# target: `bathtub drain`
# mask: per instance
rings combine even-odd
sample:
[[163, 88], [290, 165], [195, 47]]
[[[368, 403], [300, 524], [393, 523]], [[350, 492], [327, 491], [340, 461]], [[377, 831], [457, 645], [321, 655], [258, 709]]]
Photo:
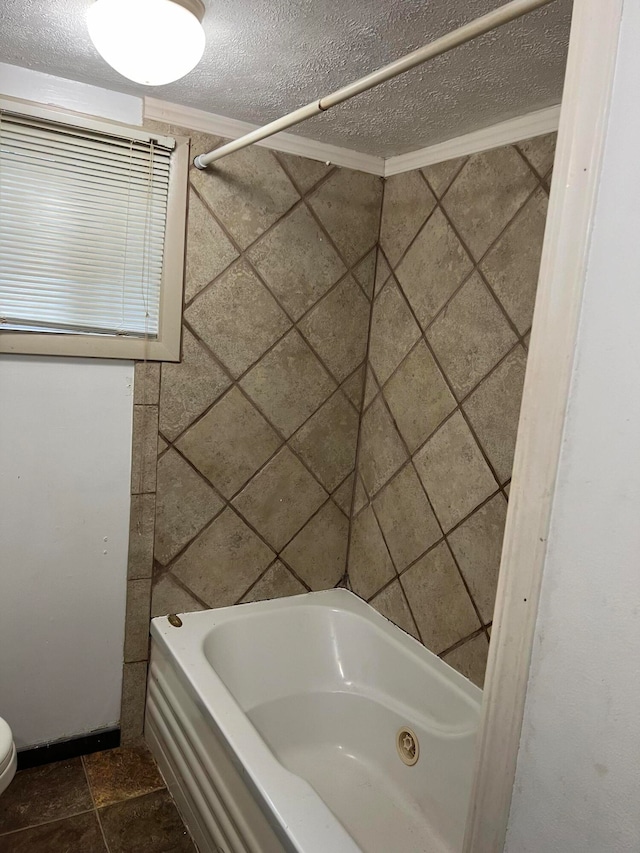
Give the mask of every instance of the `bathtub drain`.
[[398, 732], [396, 740], [396, 744], [399, 755], [401, 759], [406, 765], [411, 766], [415, 765], [419, 757], [419, 743], [416, 734], [412, 730], [407, 727], [402, 727]]

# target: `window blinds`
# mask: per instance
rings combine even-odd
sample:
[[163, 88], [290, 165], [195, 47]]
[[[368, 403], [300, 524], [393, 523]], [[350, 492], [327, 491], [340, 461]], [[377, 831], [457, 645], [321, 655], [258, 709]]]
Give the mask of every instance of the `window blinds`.
[[171, 149], [152, 140], [120, 137], [101, 132], [0, 110], [0, 329], [77, 334], [121, 335], [155, 338], [158, 332]]

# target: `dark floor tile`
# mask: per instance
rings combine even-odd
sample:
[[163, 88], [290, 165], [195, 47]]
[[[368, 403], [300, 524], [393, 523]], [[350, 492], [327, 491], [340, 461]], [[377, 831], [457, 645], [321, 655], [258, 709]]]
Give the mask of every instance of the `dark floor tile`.
[[101, 807], [164, 788], [164, 783], [151, 754], [144, 742], [131, 746], [126, 746], [85, 756], [84, 761], [90, 787], [97, 807]]
[[162, 790], [99, 809], [100, 818], [107, 843], [111, 853], [195, 853], [195, 848], [167, 791]]
[[24, 770], [17, 773], [12, 783], [3, 794], [0, 803], [0, 833], [6, 833], [38, 824], [67, 817], [90, 810], [93, 806], [87, 781], [80, 757], [68, 760]]
[[72, 817], [0, 836], [0, 852], [5, 853], [107, 853], [95, 812], [91, 812]]

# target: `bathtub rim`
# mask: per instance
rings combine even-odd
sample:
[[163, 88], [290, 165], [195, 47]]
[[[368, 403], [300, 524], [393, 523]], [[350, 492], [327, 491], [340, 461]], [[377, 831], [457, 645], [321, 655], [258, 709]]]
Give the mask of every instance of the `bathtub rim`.
[[[182, 626], [175, 628], [164, 615], [151, 620], [151, 636], [175, 667], [179, 677], [224, 746], [232, 762], [244, 777], [275, 832], [297, 851], [317, 850], [318, 838], [322, 836], [327, 849], [338, 849], [343, 853], [361, 853], [361, 849], [343, 825], [312, 786], [303, 778], [290, 771], [280, 763], [205, 654], [204, 641], [215, 626], [246, 617], [249, 607], [252, 612], [275, 611], [297, 607], [315, 607], [349, 612], [374, 624], [390, 642], [415, 661], [417, 666], [435, 665], [478, 711], [478, 722], [483, 692], [417, 641], [348, 589], [334, 589], [281, 598], [179, 614]], [[207, 690], [202, 689], [202, 665], [208, 670]]]

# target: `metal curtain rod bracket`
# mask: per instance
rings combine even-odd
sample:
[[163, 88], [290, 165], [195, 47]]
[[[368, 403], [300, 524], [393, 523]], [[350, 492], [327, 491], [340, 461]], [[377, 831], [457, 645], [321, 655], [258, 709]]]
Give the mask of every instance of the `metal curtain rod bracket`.
[[215, 161], [221, 158], [302, 122], [381, 84], [437, 56], [441, 55], [486, 33], [553, 2], [553, 0], [511, 0], [511, 1], [389, 64], [319, 99], [214, 150], [197, 156], [193, 162], [196, 167], [203, 170]]

